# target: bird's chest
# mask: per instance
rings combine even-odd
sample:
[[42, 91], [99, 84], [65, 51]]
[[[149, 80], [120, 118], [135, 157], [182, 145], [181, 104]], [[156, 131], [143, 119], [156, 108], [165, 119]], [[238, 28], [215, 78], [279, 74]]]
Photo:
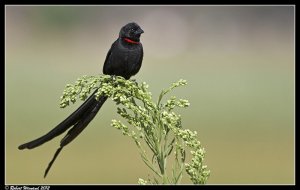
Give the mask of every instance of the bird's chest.
[[132, 64], [136, 64], [136, 63], [138, 59], [138, 49], [136, 48], [119, 48], [118, 51], [115, 52], [114, 61], [116, 64], [116, 66], [121, 67], [128, 69]]

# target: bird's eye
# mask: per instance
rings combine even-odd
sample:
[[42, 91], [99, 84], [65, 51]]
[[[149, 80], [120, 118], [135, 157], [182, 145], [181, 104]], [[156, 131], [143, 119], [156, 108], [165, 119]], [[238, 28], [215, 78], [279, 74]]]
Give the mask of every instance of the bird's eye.
[[130, 31], [134, 31], [133, 27], [131, 30], [130, 28]]

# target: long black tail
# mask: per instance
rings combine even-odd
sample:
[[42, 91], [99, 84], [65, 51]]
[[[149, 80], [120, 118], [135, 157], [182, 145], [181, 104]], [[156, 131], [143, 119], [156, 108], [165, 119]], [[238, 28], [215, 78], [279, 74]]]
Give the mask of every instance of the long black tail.
[[45, 171], [44, 178], [46, 177], [52, 165], [64, 146], [65, 146], [68, 144], [78, 136], [87, 126], [90, 122], [95, 116], [102, 106], [107, 99], [107, 97], [103, 96], [102, 96], [97, 103], [93, 108], [87, 110], [87, 111], [82, 117], [68, 132], [65, 137], [61, 140], [60, 145], [60, 146], [55, 153], [54, 156], [48, 165], [48, 166]]
[[96, 115], [108, 97], [104, 96], [100, 97], [98, 101], [96, 100], [94, 95], [97, 91], [96, 89], [89, 98], [75, 111], [68, 117], [54, 128], [46, 134], [41, 137], [27, 143], [23, 144], [18, 147], [20, 150], [25, 149], [32, 149], [43, 144], [48, 141], [65, 132], [67, 129], [71, 128], [63, 139], [61, 140], [59, 149], [56, 152], [53, 158], [46, 169], [44, 177], [46, 176], [50, 169], [56, 158], [59, 154], [64, 146], [65, 146], [75, 139], [87, 126]]
[[94, 108], [97, 103], [98, 103], [94, 96], [97, 90], [95, 90], [92, 94], [80, 107], [64, 120], [54, 128], [46, 134], [34, 140], [27, 143], [23, 144], [17, 148], [21, 150], [27, 148], [27, 149], [31, 149], [41, 145], [46, 142], [63, 133], [69, 128], [78, 122], [88, 110]]

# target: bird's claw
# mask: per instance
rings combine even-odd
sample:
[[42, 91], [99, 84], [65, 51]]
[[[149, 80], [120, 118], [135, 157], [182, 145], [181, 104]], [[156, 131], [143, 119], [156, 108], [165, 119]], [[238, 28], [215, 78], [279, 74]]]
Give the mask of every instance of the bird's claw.
[[111, 75], [111, 78], [114, 82], [116, 79], [116, 75]]

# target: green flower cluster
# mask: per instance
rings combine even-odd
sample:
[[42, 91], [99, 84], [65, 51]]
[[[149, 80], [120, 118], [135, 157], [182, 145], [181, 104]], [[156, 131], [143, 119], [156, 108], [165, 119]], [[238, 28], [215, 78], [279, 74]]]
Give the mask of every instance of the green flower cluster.
[[[137, 146], [143, 161], [154, 173], [153, 179], [144, 180], [139, 178], [138, 184], [176, 184], [180, 183], [184, 169], [194, 184], [202, 184], [206, 183], [210, 173], [206, 166], [203, 162], [205, 153], [204, 149], [196, 138], [198, 132], [193, 132], [187, 129], [183, 129], [181, 123], [181, 116], [175, 113], [174, 110], [176, 107], [185, 108], [189, 106], [188, 100], [178, 99], [173, 95], [164, 103], [161, 102], [164, 96], [175, 88], [188, 84], [185, 80], [180, 80], [161, 92], [156, 103], [152, 100], [152, 94], [148, 90], [149, 86], [144, 82], [140, 84], [133, 80], [126, 80], [122, 77], [116, 76], [101, 75], [99, 76], [84, 76], [78, 79], [74, 85], [67, 85], [61, 98], [60, 107], [66, 107], [70, 102], [74, 103], [78, 97], [82, 100], [86, 99], [93, 89], [98, 89], [95, 95], [97, 100], [101, 96], [109, 96], [118, 106], [117, 111], [120, 116], [125, 119], [129, 127], [120, 121], [116, 120], [112, 120], [111, 126], [121, 131], [123, 135], [131, 137]], [[171, 170], [173, 170], [168, 176], [167, 167], [167, 161], [172, 158], [175, 160]], [[186, 150], [189, 149], [192, 156], [191, 163], [186, 162]], [[146, 150], [150, 150], [152, 159], [149, 158], [149, 154]]]

